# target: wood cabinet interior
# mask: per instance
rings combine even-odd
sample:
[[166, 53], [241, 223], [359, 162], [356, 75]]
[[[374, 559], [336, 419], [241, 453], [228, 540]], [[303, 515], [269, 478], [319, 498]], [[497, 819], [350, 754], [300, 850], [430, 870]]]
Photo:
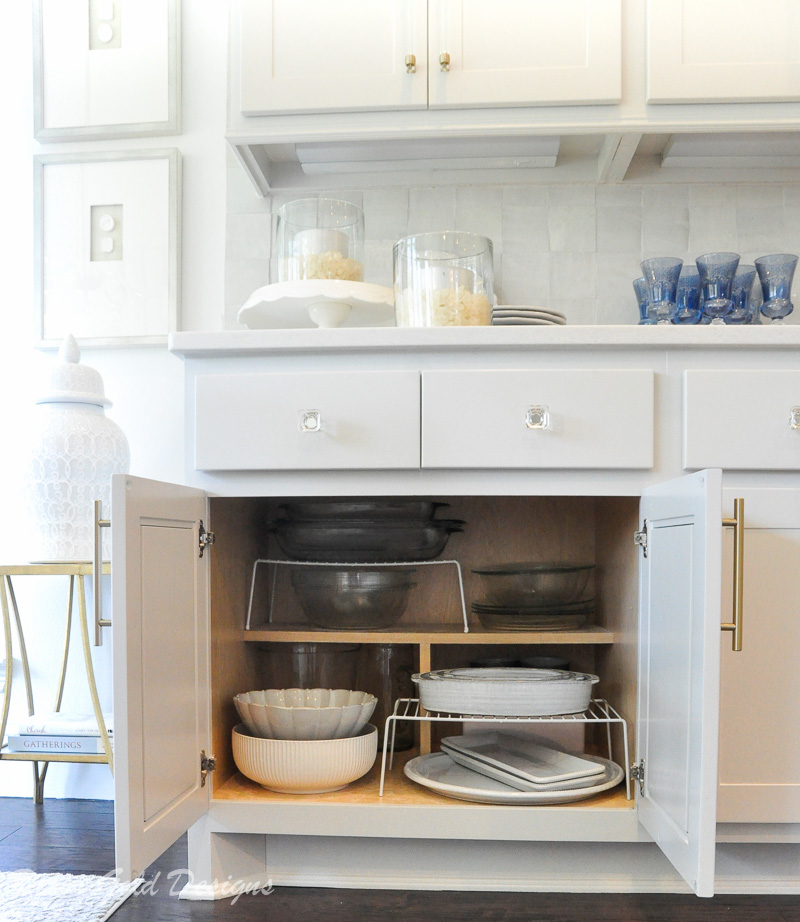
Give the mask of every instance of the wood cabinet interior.
[[[238, 721], [232, 698], [238, 692], [271, 686], [267, 653], [291, 642], [413, 643], [417, 653], [415, 665], [421, 669], [461, 666], [489, 653], [563, 655], [577, 671], [595, 672], [602, 678], [593, 695], [607, 699], [627, 720], [632, 754], [635, 750], [636, 670], [638, 599], [638, 556], [632, 540], [638, 521], [638, 497], [437, 496], [429, 498], [451, 504], [438, 517], [465, 519], [464, 531], [452, 535], [440, 559], [458, 559], [462, 569], [470, 632], [463, 633], [460, 598], [454, 566], [418, 567], [418, 585], [412, 590], [409, 605], [396, 627], [374, 632], [325, 631], [310, 625], [292, 593], [287, 567], [278, 567], [273, 600], [272, 624], [265, 624], [269, 597], [260, 586], [254, 597], [252, 631], [244, 632], [254, 561], [260, 558], [285, 559], [269, 530], [269, 523], [281, 514], [280, 504], [289, 498], [211, 498], [209, 519], [217, 540], [210, 555], [212, 739], [217, 765], [214, 781], [216, 791], [236, 775], [230, 744], [231, 729]], [[522, 633], [486, 632], [471, 612], [471, 603], [481, 595], [478, 580], [471, 571], [474, 566], [523, 560], [595, 565], [590, 584], [596, 603], [591, 621], [601, 632]], [[615, 740], [615, 752], [621, 753], [621, 740]]]

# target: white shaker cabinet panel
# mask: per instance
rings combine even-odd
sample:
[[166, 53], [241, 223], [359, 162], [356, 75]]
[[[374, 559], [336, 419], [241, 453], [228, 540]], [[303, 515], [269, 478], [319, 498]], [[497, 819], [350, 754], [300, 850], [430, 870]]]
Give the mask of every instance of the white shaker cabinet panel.
[[[723, 490], [725, 516], [732, 513], [734, 495], [744, 498], [745, 543], [742, 651], [733, 653], [728, 635], [723, 637], [721, 663], [720, 731], [718, 821], [733, 823], [800, 823], [800, 680], [798, 676], [796, 652], [800, 647], [800, 621], [797, 601], [800, 597], [800, 489], [736, 489]], [[729, 620], [732, 607], [732, 533], [726, 528], [723, 561], [723, 620]]]
[[201, 521], [208, 523], [206, 494], [200, 490], [116, 474], [112, 479], [112, 577], [114, 664], [113, 714], [114, 718], [116, 865], [122, 881], [135, 879], [209, 809], [211, 787], [202, 773], [201, 753], [212, 754], [209, 697], [208, 555], [198, 554]]
[[640, 506], [641, 561], [638, 657], [637, 760], [641, 774], [637, 804], [639, 821], [699, 897], [714, 895], [720, 635], [719, 623], [720, 599], [722, 496], [720, 470], [708, 470], [645, 489]]
[[[240, 58], [241, 74], [241, 109], [244, 115], [399, 108], [425, 108], [427, 104], [427, 0], [297, 0], [240, 0], [241, 22]], [[408, 72], [406, 55], [415, 55], [416, 69]]]
[[794, 0], [689, 0], [647, 0], [647, 103], [800, 101], [800, 5]]
[[649, 369], [600, 370], [479, 370], [423, 372], [422, 468], [596, 468], [645, 469], [653, 466], [654, 436], [654, 372]]
[[201, 375], [196, 378], [195, 403], [195, 469], [200, 470], [236, 471], [251, 470], [318, 470], [419, 468], [420, 441], [420, 392], [419, 373], [415, 371], [362, 372]]
[[429, 104], [431, 108], [457, 108], [473, 106], [500, 106], [617, 103], [621, 98], [621, 0], [493, 0], [429, 0]]
[[778, 370], [691, 370], [684, 374], [684, 424], [683, 467], [688, 470], [713, 466], [731, 470], [800, 470], [800, 371]]

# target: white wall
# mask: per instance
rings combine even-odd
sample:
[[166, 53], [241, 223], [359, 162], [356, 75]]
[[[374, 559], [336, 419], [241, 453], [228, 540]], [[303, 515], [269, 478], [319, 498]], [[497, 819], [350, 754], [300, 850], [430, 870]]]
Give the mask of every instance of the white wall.
[[[32, 155], [39, 153], [179, 147], [183, 157], [183, 177], [181, 301], [182, 329], [213, 329], [222, 326], [224, 298], [225, 170], [225, 109], [227, 6], [226, 0], [193, 0], [182, 4], [183, 95], [181, 136], [134, 140], [37, 145], [32, 141], [32, 108], [31, 3], [6, 3], [0, 41], [0, 79], [6, 89], [0, 96], [4, 140], [0, 153], [0, 246], [3, 286], [0, 320], [0, 389], [4, 437], [0, 441], [0, 562], [20, 563], [19, 534], [26, 513], [19, 491], [19, 471], [26, 455], [25, 429], [34, 411], [34, 400], [56, 355], [34, 349]], [[82, 362], [100, 370], [113, 407], [106, 412], [123, 428], [131, 446], [131, 474], [180, 482], [183, 478], [183, 367], [165, 346], [83, 350]], [[66, 605], [66, 580], [19, 578], [16, 585], [33, 668], [38, 707], [49, 709], [63, 640], [61, 631]], [[49, 797], [112, 797], [113, 789], [107, 766], [50, 765], [45, 793]], [[31, 796], [31, 766], [0, 762], [0, 795]], [[94, 658], [104, 709], [110, 709], [111, 668], [109, 631]], [[77, 670], [69, 676], [64, 707], [92, 711]], [[13, 713], [22, 718], [26, 713], [19, 666], [16, 662]], [[73, 667], [80, 667], [80, 648], [73, 646]]]

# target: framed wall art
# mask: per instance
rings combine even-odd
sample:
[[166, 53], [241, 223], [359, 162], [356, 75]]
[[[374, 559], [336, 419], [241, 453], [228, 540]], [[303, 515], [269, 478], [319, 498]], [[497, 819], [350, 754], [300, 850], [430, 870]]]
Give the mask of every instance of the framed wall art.
[[179, 132], [180, 66], [180, 23], [179, 0], [34, 0], [34, 134], [38, 141], [89, 140], [175, 134]]
[[42, 155], [35, 158], [35, 230], [36, 334], [39, 347], [57, 347], [68, 332], [89, 346], [161, 343], [178, 325], [180, 178], [180, 155], [177, 149], [164, 150]]

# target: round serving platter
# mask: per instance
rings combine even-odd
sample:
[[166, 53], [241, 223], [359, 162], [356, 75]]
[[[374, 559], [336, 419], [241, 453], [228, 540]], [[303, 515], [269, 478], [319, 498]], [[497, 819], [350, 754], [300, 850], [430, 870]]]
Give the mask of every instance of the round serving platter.
[[594, 784], [566, 790], [528, 791], [516, 790], [501, 782], [480, 774], [456, 763], [447, 754], [439, 752], [413, 758], [405, 765], [404, 772], [409, 779], [447, 797], [477, 803], [517, 805], [550, 805], [581, 801], [614, 787], [624, 779], [623, 768], [612, 761], [596, 756], [584, 756], [605, 766], [605, 772]]

